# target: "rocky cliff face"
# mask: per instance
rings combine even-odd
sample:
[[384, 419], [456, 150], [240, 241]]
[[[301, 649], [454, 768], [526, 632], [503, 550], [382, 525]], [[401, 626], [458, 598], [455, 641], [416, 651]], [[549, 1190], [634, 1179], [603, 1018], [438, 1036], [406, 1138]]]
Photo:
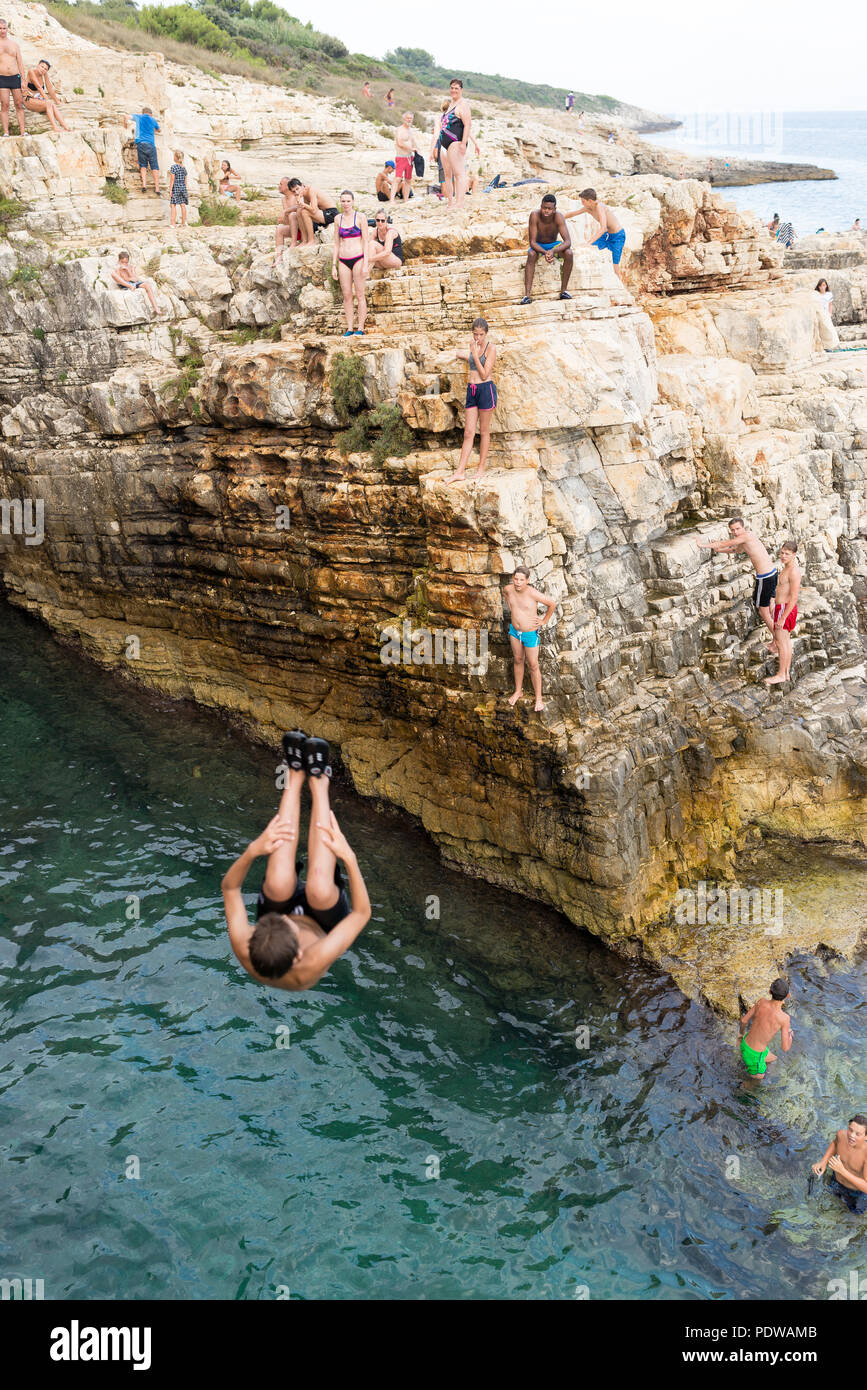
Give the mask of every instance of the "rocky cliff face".
[[[597, 166], [593, 176], [628, 228], [628, 289], [594, 247], [577, 247], [570, 302], [556, 300], [554, 272], [540, 266], [533, 305], [520, 307], [526, 221], [539, 189], [506, 189], [450, 216], [424, 197], [398, 212], [408, 264], [370, 283], [370, 335], [347, 348], [330, 273], [330, 244], [292, 252], [275, 268], [269, 227], [192, 228], [175, 234], [157, 220], [123, 220], [124, 245], [155, 276], [168, 319], [153, 322], [143, 296], [111, 288], [116, 241], [65, 219], [85, 195], [48, 183], [41, 195], [58, 216], [50, 239], [15, 229], [0, 247], [0, 352], [3, 402], [0, 495], [44, 505], [44, 541], [7, 524], [0, 548], [6, 594], [110, 666], [165, 692], [229, 711], [269, 739], [287, 726], [313, 727], [334, 742], [356, 787], [417, 815], [451, 863], [546, 901], [626, 953], [641, 953], [670, 970], [683, 988], [727, 1012], [764, 987], [794, 949], [851, 948], [858, 927], [788, 916], [743, 927], [672, 911], [677, 892], [700, 879], [735, 883], [737, 851], [754, 832], [867, 845], [867, 702], [862, 639], [867, 593], [867, 352], [823, 353], [809, 268], [789, 271], [763, 229], [701, 183], [650, 176], [613, 179]], [[792, 689], [770, 692], [760, 679], [771, 670], [751, 609], [748, 567], [697, 549], [700, 534], [720, 535], [735, 508], [772, 548], [794, 533], [806, 570]], [[511, 669], [501, 585], [519, 560], [560, 604], [541, 656], [548, 708], [542, 716], [506, 704]], [[464, 368], [453, 356], [481, 311], [499, 344], [498, 397], [488, 474], [478, 486], [446, 487], [463, 427]], [[393, 626], [424, 655], [423, 632], [484, 631], [488, 663], [412, 661], [382, 660]], [[347, 403], [334, 368], [348, 353], [359, 363], [364, 411], [391, 404], [390, 435], [346, 453]], [[867, 314], [865, 256], [860, 253], [832, 277], [838, 311], [857, 348]], [[573, 207], [586, 170], [554, 184], [561, 207]], [[15, 160], [7, 141], [0, 157], [0, 192]]]

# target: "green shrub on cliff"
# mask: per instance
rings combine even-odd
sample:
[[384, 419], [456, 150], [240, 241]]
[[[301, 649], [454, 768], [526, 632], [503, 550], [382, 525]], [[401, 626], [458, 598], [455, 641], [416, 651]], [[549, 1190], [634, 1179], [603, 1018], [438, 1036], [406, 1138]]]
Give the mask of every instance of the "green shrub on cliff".
[[128, 190], [124, 187], [115, 179], [106, 178], [102, 191], [103, 196], [114, 204], [123, 205], [127, 203], [129, 196]]
[[21, 217], [25, 211], [26, 205], [21, 201], [0, 196], [0, 233], [8, 236], [8, 224]]
[[204, 363], [202, 354], [195, 348], [180, 359], [181, 373], [163, 384], [161, 388], [161, 393], [177, 403], [182, 403], [194, 388], [200, 377]]
[[331, 392], [337, 418], [345, 425], [352, 416], [357, 414], [365, 404], [363, 363], [360, 357], [349, 354], [337, 354], [333, 361], [331, 375]]
[[378, 466], [390, 458], [397, 458], [406, 456], [412, 448], [413, 438], [411, 431], [405, 422], [397, 404], [383, 402], [377, 405], [369, 416], [369, 424], [380, 432], [373, 442], [371, 450], [374, 461]]
[[199, 206], [199, 217], [201, 224], [208, 226], [217, 225], [236, 225], [240, 221], [241, 207], [234, 201], [230, 203], [215, 198], [211, 199], [203, 199]]

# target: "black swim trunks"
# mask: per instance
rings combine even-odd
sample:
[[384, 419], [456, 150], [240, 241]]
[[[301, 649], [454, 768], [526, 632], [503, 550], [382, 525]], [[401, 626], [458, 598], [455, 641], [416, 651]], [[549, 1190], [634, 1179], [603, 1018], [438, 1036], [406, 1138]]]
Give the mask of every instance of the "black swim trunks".
[[304, 914], [310, 917], [327, 933], [335, 927], [350, 914], [351, 908], [345, 889], [340, 864], [335, 864], [334, 882], [339, 887], [339, 896], [333, 907], [326, 909], [313, 909], [306, 898], [305, 880], [299, 878], [295, 890], [290, 898], [281, 902], [276, 902], [268, 898], [264, 892], [264, 883], [259, 892], [256, 915], [257, 920], [267, 913], [273, 912], [288, 916]]
[[846, 1187], [840, 1183], [835, 1174], [832, 1172], [829, 1183], [830, 1190], [841, 1198], [850, 1211], [857, 1215], [862, 1215], [867, 1209], [867, 1194]]
[[339, 214], [339, 211], [337, 207], [323, 209], [324, 226], [330, 226], [336, 219]]
[[9, 75], [0, 75], [0, 88], [11, 90], [20, 90], [22, 85], [20, 73]]
[[756, 576], [753, 599], [754, 606], [758, 609], [769, 607], [776, 592], [778, 577], [778, 573], [775, 567], [769, 572]]

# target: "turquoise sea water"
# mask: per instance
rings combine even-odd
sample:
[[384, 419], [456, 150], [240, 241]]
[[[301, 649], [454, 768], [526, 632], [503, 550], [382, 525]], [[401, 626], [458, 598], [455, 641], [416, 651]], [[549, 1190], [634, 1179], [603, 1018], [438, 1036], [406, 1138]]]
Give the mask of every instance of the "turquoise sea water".
[[[726, 155], [788, 162], [809, 163], [836, 171], [837, 180], [804, 181], [725, 188], [725, 196], [739, 208], [752, 210], [767, 223], [775, 212], [792, 223], [799, 236], [815, 233], [821, 226], [831, 233], [849, 229], [857, 216], [867, 230], [867, 112], [843, 112], [769, 113], [749, 123], [736, 117], [705, 118], [683, 115], [684, 127], [681, 131], [656, 133], [645, 138], [669, 148], [682, 148], [685, 153], [725, 159]], [[760, 137], [773, 143], [760, 144]]]
[[[370, 883], [374, 919], [354, 948], [311, 993], [291, 997], [256, 987], [233, 960], [222, 924], [218, 881], [226, 865], [273, 812], [275, 758], [213, 717], [151, 701], [97, 673], [28, 620], [0, 605], [0, 755], [5, 784], [0, 820], [0, 1134], [3, 1186], [0, 1274], [45, 1279], [45, 1298], [268, 1298], [288, 1289], [293, 1298], [573, 1298], [686, 1299], [827, 1296], [828, 1280], [867, 1272], [867, 1229], [825, 1193], [806, 1200], [806, 1171], [862, 1086], [867, 961], [828, 965], [810, 959], [791, 971], [797, 997], [797, 1046], [759, 1097], [741, 1092], [730, 1028], [684, 999], [665, 976], [623, 962], [552, 912], [444, 869], [422, 833], [337, 786], [333, 802]], [[440, 920], [425, 916], [429, 896], [439, 897]], [[587, 1027], [590, 1046], [576, 1048], [576, 1028]], [[131, 895], [140, 898], [140, 918], [127, 919]]]

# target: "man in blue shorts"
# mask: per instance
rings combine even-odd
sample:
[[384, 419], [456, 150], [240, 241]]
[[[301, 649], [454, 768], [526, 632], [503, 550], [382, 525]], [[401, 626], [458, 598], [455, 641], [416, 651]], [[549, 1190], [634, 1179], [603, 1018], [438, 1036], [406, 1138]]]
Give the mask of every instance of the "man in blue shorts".
[[625, 244], [626, 236], [625, 231], [616, 216], [608, 205], [598, 200], [595, 189], [587, 188], [580, 193], [580, 198], [584, 211], [590, 214], [599, 225], [602, 234], [591, 243], [599, 249], [610, 249], [615, 270], [622, 282], [624, 278], [620, 263]]
[[573, 255], [570, 236], [564, 217], [556, 208], [556, 198], [550, 193], [543, 197], [540, 209], [532, 212], [529, 219], [529, 247], [525, 269], [525, 294], [521, 304], [531, 304], [531, 292], [538, 258], [541, 254], [551, 265], [555, 257], [562, 257], [560, 300], [568, 300], [572, 298], [566, 291], [573, 265]]
[[147, 170], [152, 171], [155, 194], [160, 195], [157, 153], [155, 143], [155, 132], [161, 129], [150, 108], [143, 107], [142, 112], [129, 117], [124, 116], [124, 125], [133, 124], [135, 133], [135, 145], [143, 193], [147, 191]]

